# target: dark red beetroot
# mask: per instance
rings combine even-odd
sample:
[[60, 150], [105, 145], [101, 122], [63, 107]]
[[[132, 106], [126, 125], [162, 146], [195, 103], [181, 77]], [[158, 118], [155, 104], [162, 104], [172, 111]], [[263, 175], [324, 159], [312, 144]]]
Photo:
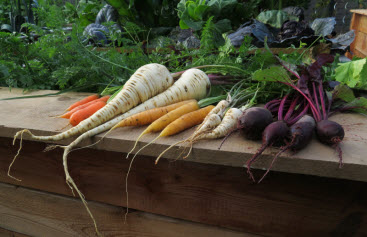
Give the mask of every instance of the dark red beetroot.
[[344, 129], [338, 124], [328, 120], [333, 100], [333, 97], [329, 98], [326, 93], [323, 87], [322, 67], [325, 65], [334, 61], [334, 57], [332, 55], [324, 54], [320, 54], [315, 62], [304, 70], [300, 76], [295, 75], [298, 77], [297, 87], [291, 82], [282, 82], [298, 91], [308, 102], [313, 116], [317, 123], [316, 131], [320, 141], [325, 144], [333, 146], [338, 152], [340, 167], [342, 167], [342, 151], [339, 145], [344, 137]]
[[291, 142], [289, 145], [289, 149], [296, 151], [300, 150], [306, 147], [310, 142], [312, 140], [313, 132], [315, 128], [316, 124], [314, 118], [308, 115], [304, 115], [299, 121], [292, 125], [290, 129], [291, 131]]
[[244, 113], [240, 118], [238, 122], [238, 128], [241, 129], [241, 132], [245, 138], [252, 140], [260, 140], [262, 136], [262, 133], [267, 126], [273, 122], [273, 118], [271, 112], [268, 110], [264, 108], [260, 107], [254, 107], [247, 109]]
[[343, 163], [342, 162], [342, 150], [341, 150], [339, 145], [340, 143], [343, 139], [345, 134], [344, 131], [343, 127], [339, 124], [333, 121], [327, 120], [322, 120], [317, 123], [316, 131], [317, 135], [317, 136], [320, 141], [325, 144], [334, 146], [338, 152], [339, 158], [339, 167], [342, 167]]
[[262, 134], [262, 145], [258, 151], [257, 152], [252, 158], [247, 161], [247, 172], [252, 180], [255, 182], [255, 179], [250, 169], [252, 164], [262, 153], [267, 147], [271, 147], [274, 144], [278, 144], [284, 142], [284, 140], [288, 137], [289, 137], [290, 130], [286, 123], [283, 121], [277, 121], [268, 125], [265, 129]]
[[285, 151], [289, 149], [296, 151], [300, 150], [304, 148], [309, 144], [312, 139], [313, 133], [314, 130], [316, 125], [315, 121], [312, 117], [308, 115], [304, 115], [301, 119], [290, 127], [290, 132], [291, 142], [286, 146], [281, 149], [273, 159], [272, 162], [267, 170], [258, 183], [260, 183], [265, 177], [268, 173], [272, 167], [277, 158], [281, 154]]
[[268, 109], [260, 107], [251, 107], [253, 108], [246, 109], [242, 115], [239, 119], [237, 124], [237, 128], [233, 130], [229, 133], [226, 136], [222, 141], [218, 149], [222, 148], [221, 147], [228, 138], [232, 134], [240, 129], [242, 135], [246, 138], [252, 140], [260, 140], [262, 136], [261, 134], [267, 126], [273, 122], [272, 114]]

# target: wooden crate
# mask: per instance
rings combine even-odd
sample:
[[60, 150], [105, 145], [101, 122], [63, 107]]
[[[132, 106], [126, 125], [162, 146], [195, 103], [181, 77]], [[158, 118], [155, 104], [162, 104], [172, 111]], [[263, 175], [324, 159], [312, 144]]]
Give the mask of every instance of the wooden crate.
[[351, 55], [348, 56], [351, 58], [355, 56], [362, 58], [366, 57], [367, 55], [367, 9], [361, 9], [357, 10], [350, 10], [353, 14], [351, 22], [350, 29], [355, 31], [356, 36], [354, 42], [350, 45]]

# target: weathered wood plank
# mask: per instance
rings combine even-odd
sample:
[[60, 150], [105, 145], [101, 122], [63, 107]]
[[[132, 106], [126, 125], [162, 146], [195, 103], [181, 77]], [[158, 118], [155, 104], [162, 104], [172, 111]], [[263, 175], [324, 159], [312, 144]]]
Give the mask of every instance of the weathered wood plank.
[[[89, 217], [79, 202], [79, 201], [73, 198], [65, 197], [0, 183], [0, 227], [27, 234], [33, 236], [53, 237], [84, 236], [95, 236], [94, 228]], [[182, 237], [190, 236], [195, 237], [207, 236], [220, 237], [256, 237], [254, 235], [211, 226], [150, 214], [132, 210], [128, 217], [127, 222], [124, 224], [124, 209], [119, 207], [93, 202], [89, 202], [90, 207], [92, 208], [97, 217], [101, 232], [105, 237], [120, 236], [140, 236], [159, 237], [163, 236]], [[28, 237], [25, 235], [0, 229], [0, 236], [5, 237]]]
[[30, 236], [22, 234], [12, 231], [1, 228], [0, 229], [0, 237], [30, 237]]
[[[151, 157], [139, 157], [134, 164], [129, 177], [129, 207], [134, 209], [233, 229], [270, 236], [325, 236], [341, 230], [350, 236], [354, 233], [358, 236], [367, 234], [367, 183], [273, 172], [260, 185], [254, 185], [247, 177], [243, 168], [204, 164], [187, 161], [170, 162], [164, 158], [156, 167]], [[119, 206], [126, 206], [125, 177], [129, 163], [121, 153], [89, 149], [82, 149], [70, 154], [69, 167], [73, 178], [87, 199], [103, 202]], [[24, 181], [18, 182], [5, 176], [8, 167], [16, 148], [11, 146], [11, 139], [0, 138], [0, 175], [0, 181], [67, 195], [72, 195], [65, 182], [61, 162], [61, 150], [45, 153], [41, 152], [46, 146], [42, 143], [26, 141], [21, 155], [15, 164], [12, 174]], [[98, 220], [103, 219], [91, 208]], [[264, 172], [260, 171], [254, 174], [258, 176]], [[352, 225], [348, 224], [351, 220], [356, 223]]]
[[[340, 114], [331, 118], [344, 126], [346, 134], [342, 144], [344, 165], [343, 169], [338, 168], [338, 159], [334, 149], [322, 144], [315, 139], [311, 143], [307, 148], [292, 156], [286, 153], [274, 165], [273, 170], [285, 172], [315, 175], [319, 176], [341, 178], [362, 181], [367, 181], [367, 162], [365, 158], [367, 139], [367, 121], [364, 116], [353, 114]], [[62, 113], [68, 105], [87, 94], [68, 93], [60, 96], [22, 100], [6, 101], [0, 101], [1, 112], [0, 117], [0, 137], [13, 137], [16, 132], [24, 127], [31, 130], [38, 135], [47, 135], [56, 134], [57, 130], [67, 125], [67, 120], [63, 119], [50, 118], [49, 116]], [[245, 140], [238, 134], [229, 138], [220, 151], [217, 149], [221, 140], [197, 142], [192, 153], [188, 160], [196, 162], [229, 166], [242, 167], [247, 159], [255, 153], [260, 144], [256, 142]], [[111, 151], [128, 152], [141, 132], [145, 128], [118, 128], [97, 145], [96, 149]], [[148, 148], [140, 152], [143, 155], [157, 156], [171, 144], [188, 137], [192, 129], [171, 137], [159, 139]], [[263, 169], [267, 167], [276, 150], [268, 149], [260, 160], [254, 164], [254, 168]], [[9, 93], [7, 88], [1, 88], [0, 93], [0, 98], [19, 95], [20, 90], [13, 89], [13, 93]], [[165, 154], [163, 158], [176, 159], [180, 152], [175, 148]], [[140, 147], [153, 139], [157, 134], [143, 136]], [[99, 135], [91, 139], [86, 140], [82, 145], [86, 145], [98, 140], [103, 135]], [[69, 144], [73, 139], [57, 142], [63, 144]], [[30, 139], [26, 134], [23, 139]], [[42, 93], [49, 93], [49, 90]]]
[[352, 9], [354, 10], [350, 10], [350, 12], [355, 13], [362, 15], [363, 15], [367, 16], [367, 10], [365, 9]]

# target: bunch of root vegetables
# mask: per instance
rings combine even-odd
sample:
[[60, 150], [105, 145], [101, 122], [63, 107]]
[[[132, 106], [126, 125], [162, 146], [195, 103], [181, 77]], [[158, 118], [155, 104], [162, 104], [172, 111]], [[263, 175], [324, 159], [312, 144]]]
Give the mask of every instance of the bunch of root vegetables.
[[[322, 66], [332, 62], [334, 57], [327, 55], [320, 55], [316, 62], [302, 70], [301, 76], [284, 66], [290, 72], [295, 76], [296, 80], [273, 78], [272, 83], [282, 83], [290, 87], [289, 93], [282, 98], [270, 101], [264, 107], [253, 107], [257, 92], [245, 93], [245, 103], [236, 103], [236, 93], [221, 101], [215, 106], [203, 102], [211, 89], [210, 76], [197, 68], [193, 68], [182, 72], [171, 74], [165, 66], [158, 64], [148, 64], [138, 69], [125, 84], [115, 97], [111, 98], [107, 104], [108, 97], [99, 98], [95, 95], [88, 97], [69, 108], [69, 112], [61, 117], [70, 116], [70, 123], [75, 126], [54, 136], [36, 136], [26, 129], [16, 133], [14, 140], [25, 133], [35, 140], [44, 141], [57, 141], [79, 135], [73, 142], [66, 146], [50, 146], [47, 150], [59, 147], [64, 148], [63, 163], [67, 184], [77, 192], [93, 221], [97, 234], [99, 235], [96, 222], [82, 194], [69, 174], [67, 162], [68, 154], [83, 140], [103, 132], [108, 131], [105, 136], [111, 131], [119, 127], [149, 125], [139, 137], [131, 151], [135, 149], [138, 141], [144, 134], [160, 132], [157, 137], [137, 152], [131, 162], [140, 151], [160, 137], [170, 136], [197, 125], [193, 133], [187, 138], [171, 146], [160, 154], [156, 160], [156, 164], [164, 153], [175, 145], [183, 144], [190, 149], [184, 157], [188, 157], [192, 149], [193, 144], [199, 140], [223, 138], [240, 129], [246, 139], [257, 140], [262, 138], [262, 146], [247, 163], [247, 170], [251, 179], [256, 181], [250, 170], [252, 164], [267, 147], [275, 146], [280, 147], [279, 153], [275, 156], [273, 162], [283, 152], [287, 150], [297, 151], [304, 148], [311, 140], [314, 130], [322, 143], [330, 145], [339, 151], [340, 167], [342, 163], [342, 154], [339, 144], [344, 136], [344, 131], [341, 125], [327, 119], [332, 110], [332, 101], [327, 95], [323, 87], [323, 82], [321, 70]], [[83, 111], [83, 105], [89, 108], [94, 105], [93, 109], [83, 113], [76, 111], [73, 107], [81, 106], [78, 111]], [[72, 121], [74, 116], [80, 119], [76, 122]], [[20, 152], [20, 148], [9, 169]], [[260, 180], [264, 178], [271, 167]]]
[[[97, 234], [101, 235], [98, 230], [96, 222], [87, 204], [83, 195], [68, 172], [67, 158], [70, 151], [78, 145], [83, 140], [100, 133], [118, 127], [151, 124], [142, 134], [161, 131], [158, 137], [169, 136], [175, 134], [181, 131], [202, 123], [210, 112], [223, 114], [223, 111], [216, 109], [213, 105], [206, 106], [202, 106], [198, 101], [207, 97], [211, 88], [210, 78], [201, 70], [194, 68], [182, 72], [171, 74], [165, 66], [153, 63], [142, 66], [133, 74], [114, 98], [110, 100], [107, 104], [100, 108], [89, 117], [81, 121], [75, 126], [65, 131], [53, 136], [36, 136], [27, 129], [17, 132], [14, 137], [14, 143], [19, 135], [21, 138], [26, 132], [32, 139], [42, 141], [57, 141], [80, 135], [74, 141], [67, 146], [51, 146], [45, 149], [50, 150], [56, 147], [60, 147], [64, 149], [63, 158], [63, 165], [67, 183], [71, 189], [77, 192], [93, 221]], [[10, 177], [10, 169], [19, 153], [21, 148], [21, 145], [9, 168], [8, 174]], [[198, 135], [203, 134], [204, 131], [197, 134]], [[178, 80], [173, 80], [179, 76]]]
[[[284, 66], [292, 74], [297, 78], [297, 84], [287, 78], [272, 78], [274, 82], [282, 83], [292, 88], [292, 90], [282, 98], [273, 100], [267, 103], [264, 108], [253, 108], [249, 109], [240, 117], [238, 127], [247, 139], [255, 140], [262, 139], [262, 145], [256, 153], [247, 162], [247, 172], [252, 180], [256, 181], [251, 171], [251, 166], [258, 158], [266, 148], [273, 146], [280, 147], [280, 151], [275, 156], [269, 168], [258, 182], [262, 181], [279, 155], [287, 150], [298, 151], [306, 147], [312, 139], [314, 130], [321, 143], [334, 147], [338, 152], [340, 167], [342, 167], [342, 151], [339, 145], [344, 137], [344, 130], [341, 125], [333, 121], [328, 120], [329, 115], [332, 111], [332, 97], [329, 97], [323, 87], [323, 78], [321, 72], [323, 66], [334, 61], [334, 57], [327, 54], [321, 54], [314, 63], [309, 66], [302, 69], [301, 75]], [[276, 118], [274, 122], [273, 118]]]

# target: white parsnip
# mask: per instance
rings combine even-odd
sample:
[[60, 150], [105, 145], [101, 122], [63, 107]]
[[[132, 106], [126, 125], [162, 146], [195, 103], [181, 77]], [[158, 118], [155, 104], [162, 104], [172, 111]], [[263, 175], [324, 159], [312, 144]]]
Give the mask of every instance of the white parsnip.
[[232, 108], [227, 111], [222, 121], [215, 129], [210, 132], [202, 134], [197, 137], [196, 137], [195, 141], [199, 140], [208, 139], [212, 139], [221, 138], [225, 136], [232, 130], [236, 128], [239, 117], [241, 116], [243, 112], [239, 109], [235, 108]]
[[28, 133], [32, 139], [43, 141], [56, 141], [68, 138], [85, 132], [109, 120], [117, 115], [128, 111], [132, 108], [154, 96], [164, 91], [173, 84], [173, 79], [167, 68], [165, 66], [158, 64], [148, 64], [139, 68], [124, 85], [122, 90], [105, 106], [97, 112], [87, 119], [86, 119], [76, 126], [64, 132], [51, 136], [35, 136], [28, 130], [19, 131], [14, 137], [14, 142], [18, 135], [25, 133]]
[[206, 118], [200, 127], [200, 128], [195, 131], [191, 137], [191, 139], [195, 139], [195, 137], [199, 136], [204, 133], [208, 132], [216, 128], [222, 121], [222, 117], [219, 115], [215, 113], [214, 113], [210, 115], [206, 117]]
[[[201, 124], [194, 132], [191, 136], [186, 139], [185, 139], [173, 144], [165, 150], [158, 156], [156, 160], [159, 160], [162, 155], [169, 150], [175, 146], [179, 144], [187, 143], [190, 147], [189, 151], [185, 157], [184, 158], [184, 159], [188, 157], [191, 153], [193, 144], [198, 140], [201, 140], [197, 138], [204, 136], [206, 134], [210, 133], [223, 123], [222, 118], [224, 112], [230, 104], [231, 100], [231, 98], [229, 95], [229, 99], [220, 101], [208, 114], [205, 118], [203, 122]], [[222, 135], [225, 136], [226, 134]], [[212, 138], [215, 139], [215, 137]], [[228, 110], [229, 111], [232, 109]]]
[[221, 116], [222, 117], [225, 111], [229, 106], [231, 102], [231, 101], [227, 99], [228, 100], [221, 100], [215, 107], [208, 115], [207, 117], [211, 115], [212, 114], [217, 114]]
[[198, 133], [198, 135], [188, 140], [190, 147], [189, 151], [184, 158], [184, 159], [188, 157], [192, 151], [192, 147], [194, 143], [200, 140], [209, 139], [216, 139], [224, 137], [229, 133], [236, 128], [238, 119], [242, 115], [242, 111], [236, 108], [232, 108], [228, 110], [223, 119], [219, 124], [218, 126], [211, 130], [208, 129], [207, 132], [202, 133]]
[[193, 139], [201, 134], [212, 130], [220, 124], [223, 117], [225, 111], [229, 106], [232, 100], [230, 95], [229, 94], [227, 100], [222, 100], [217, 104], [213, 110], [211, 110], [202, 123], [196, 128], [194, 132], [187, 140], [193, 140]]
[[72, 148], [76, 146], [83, 140], [87, 138], [103, 132], [108, 130], [122, 120], [133, 115], [153, 108], [160, 107], [175, 103], [186, 100], [193, 99], [199, 100], [206, 97], [210, 90], [210, 82], [208, 77], [205, 73], [198, 69], [189, 69], [169, 88], [164, 92], [150, 99], [136, 107], [125, 113], [85, 133], [80, 136], [69, 145], [65, 147], [64, 155], [70, 152]]
[[[51, 136], [35, 136], [27, 129], [17, 132], [14, 138], [13, 145], [19, 134], [21, 138], [22, 143], [22, 137], [24, 133], [28, 133], [32, 139], [43, 141], [56, 141], [68, 138], [88, 131], [109, 120], [117, 115], [128, 111], [139, 104], [144, 102], [167, 89], [173, 84], [173, 80], [172, 76], [166, 67], [162, 65], [154, 63], [155, 64], [148, 64], [141, 67], [135, 72], [125, 84], [120, 92], [105, 106], [97, 112], [74, 127], [64, 132]], [[66, 157], [63, 161], [63, 163], [66, 175], [66, 180], [68, 185], [75, 188], [93, 221], [97, 234], [99, 234], [96, 222], [91, 213], [82, 194], [75, 184], [67, 171]], [[11, 167], [19, 153], [22, 146], [21, 145], [17, 153], [9, 167], [8, 174], [11, 178], [10, 171]]]
[[68, 170], [67, 157], [71, 150], [83, 140], [110, 129], [120, 121], [130, 116], [146, 110], [171, 104], [186, 100], [193, 99], [199, 100], [206, 97], [210, 90], [210, 81], [207, 75], [202, 71], [198, 69], [190, 69], [185, 72], [182, 75], [172, 86], [162, 93], [157, 95], [123, 114], [103, 124], [88, 131], [81, 135], [68, 146], [60, 146], [64, 148], [63, 159], [63, 163], [66, 181], [71, 188], [76, 190], [93, 221], [97, 230], [96, 223], [92, 214], [89, 209], [83, 196], [70, 175]]

